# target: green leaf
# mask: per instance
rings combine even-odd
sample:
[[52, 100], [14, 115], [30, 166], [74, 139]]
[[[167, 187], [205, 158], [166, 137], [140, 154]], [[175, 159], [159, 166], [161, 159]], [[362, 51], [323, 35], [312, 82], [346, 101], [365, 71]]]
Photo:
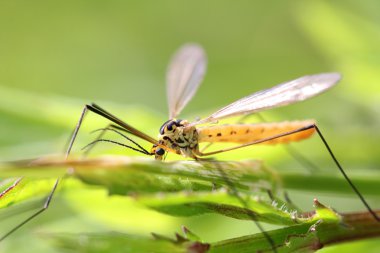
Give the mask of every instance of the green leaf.
[[42, 180], [33, 180], [22, 178], [8, 178], [0, 182], [2, 190], [0, 189], [2, 192], [0, 195], [0, 209], [4, 208], [23, 202], [27, 200], [40, 198], [47, 195], [52, 189], [54, 185], [54, 181], [49, 179]]
[[[212, 243], [202, 242], [198, 236], [184, 237], [176, 234], [176, 239], [171, 239], [165, 236], [154, 235], [154, 238], [139, 237], [122, 234], [103, 233], [103, 234], [84, 234], [48, 235], [55, 245], [60, 248], [83, 252], [110, 252], [106, 250], [114, 252], [132, 252], [136, 251], [157, 253], [164, 252], [187, 252], [191, 253], [200, 252], [221, 253], [234, 252], [238, 253], [261, 252], [271, 251], [272, 248], [264, 234], [260, 233], [216, 242]], [[340, 241], [345, 239], [356, 240], [366, 237], [371, 237], [380, 235], [380, 223], [373, 223], [373, 217], [368, 213], [350, 213], [340, 216], [336, 214], [334, 216], [332, 210], [325, 207], [316, 200], [317, 210], [317, 215], [313, 215], [311, 223], [298, 224], [275, 230], [269, 231], [266, 234], [273, 240], [274, 246], [277, 252], [313, 252], [319, 249], [325, 245], [335, 244]], [[191, 233], [187, 228], [184, 229], [185, 235]], [[337, 218], [331, 219], [332, 215]]]
[[193, 247], [197, 247], [198, 243], [177, 244], [168, 240], [158, 239], [154, 240], [154, 239], [136, 236], [117, 233], [103, 233], [101, 234], [85, 234], [75, 235], [67, 234], [51, 235], [47, 237], [53, 239], [53, 242], [56, 247], [64, 249], [70, 252], [80, 252], [103, 253], [107, 252], [120, 253], [148, 252], [165, 253], [167, 252], [180, 253], [190, 252], [185, 249]]

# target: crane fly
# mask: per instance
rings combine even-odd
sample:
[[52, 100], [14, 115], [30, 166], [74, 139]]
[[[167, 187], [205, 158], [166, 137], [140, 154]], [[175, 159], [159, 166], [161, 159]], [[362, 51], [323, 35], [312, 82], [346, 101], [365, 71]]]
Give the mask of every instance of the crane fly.
[[[203, 49], [199, 45], [189, 44], [179, 49], [172, 59], [167, 72], [167, 93], [169, 109], [169, 119], [160, 128], [157, 140], [131, 126], [95, 104], [85, 106], [68, 148], [67, 155], [69, 154], [85, 114], [89, 110], [106, 118], [116, 124], [110, 126], [130, 133], [153, 144], [151, 151], [143, 150], [148, 155], [154, 155], [156, 160], [162, 160], [166, 153], [173, 153], [196, 159], [200, 157], [211, 155], [259, 143], [286, 143], [300, 140], [310, 137], [315, 131], [315, 122], [311, 120], [276, 123], [219, 125], [198, 127], [198, 125], [214, 122], [224, 118], [260, 112], [265, 110], [290, 104], [304, 100], [321, 93], [335, 85], [340, 79], [340, 75], [336, 73], [327, 73], [305, 76], [276, 86], [270, 89], [254, 93], [235, 102], [219, 110], [208, 117], [191, 123], [186, 120], [176, 118], [198, 89], [205, 73], [207, 60]], [[234, 147], [208, 153], [203, 153], [198, 149], [201, 142], [229, 142], [241, 144]]]
[[[160, 127], [157, 139], [153, 138], [108, 112], [96, 104], [85, 105], [71, 139], [65, 157], [69, 155], [85, 115], [88, 110], [109, 120], [114, 123], [102, 130], [111, 130], [121, 135], [136, 146], [131, 146], [113, 141], [99, 138], [85, 147], [88, 147], [98, 142], [110, 142], [118, 144], [144, 154], [154, 156], [156, 160], [162, 160], [166, 153], [173, 153], [196, 159], [261, 143], [265, 144], [286, 143], [303, 140], [317, 133], [337, 167], [353, 190], [374, 218], [380, 222], [379, 218], [347, 175], [333, 153], [314, 120], [295, 121], [276, 123], [238, 124], [198, 126], [213, 123], [219, 120], [235, 116], [252, 114], [302, 101], [322, 93], [336, 85], [341, 78], [340, 73], [323, 73], [303, 76], [294, 80], [282, 83], [271, 88], [253, 93], [226, 106], [207, 117], [193, 122], [176, 118], [194, 95], [203, 79], [206, 70], [207, 60], [206, 55], [202, 47], [196, 44], [185, 44], [173, 56], [167, 70], [166, 80], [167, 84], [166, 88], [169, 111], [169, 119]], [[234, 146], [210, 152], [203, 152], [198, 149], [201, 142], [219, 142], [238, 143]], [[121, 130], [153, 144], [150, 151], [145, 149], [137, 143], [117, 130]]]
[[[309, 120], [273, 123], [239, 124], [219, 125], [213, 124], [222, 119], [261, 112], [266, 110], [291, 104], [305, 100], [322, 93], [336, 85], [341, 78], [340, 73], [324, 73], [304, 76], [252, 94], [236, 101], [226, 106], [207, 117], [193, 122], [176, 118], [194, 95], [203, 79], [206, 70], [207, 60], [203, 48], [195, 44], [185, 44], [174, 54], [167, 71], [167, 93], [169, 112], [169, 119], [160, 127], [157, 140], [139, 130], [95, 104], [85, 105], [70, 140], [66, 153], [66, 159], [70, 153], [86, 113], [90, 111], [109, 120], [111, 124], [103, 130], [97, 139], [86, 146], [87, 151], [97, 142], [108, 142], [120, 145], [146, 155], [154, 156], [156, 160], [163, 160], [168, 152], [195, 159], [209, 156], [257, 144], [284, 144], [309, 138], [315, 133], [317, 133], [337, 167], [362, 202], [377, 221], [380, 219], [370, 207], [362, 195], [346, 174], [330, 148], [314, 120]], [[199, 149], [199, 143], [219, 143], [233, 143], [237, 144], [231, 147], [209, 152], [204, 152]], [[104, 131], [112, 131], [122, 136], [131, 143], [130, 145], [106, 139], [101, 138]], [[152, 144], [152, 148], [149, 151], [120, 131], [133, 135]], [[274, 252], [276, 251], [272, 240], [252, 216], [256, 224], [267, 238]], [[44, 206], [43, 210], [47, 209], [54, 192], [58, 179]], [[5, 236], [13, 232], [34, 217], [35, 215], [19, 225]], [[230, 185], [227, 178], [226, 183]]]
[[[174, 54], [167, 71], [167, 95], [169, 111], [169, 119], [160, 127], [157, 139], [151, 137], [128, 124], [95, 104], [85, 105], [77, 125], [72, 136], [66, 155], [68, 157], [86, 112], [91, 111], [110, 120], [114, 123], [103, 129], [98, 138], [84, 148], [88, 148], [101, 141], [114, 143], [147, 155], [154, 156], [156, 160], [162, 160], [168, 152], [196, 159], [261, 143], [267, 144], [286, 143], [307, 139], [316, 132], [322, 141], [336, 165], [353, 190], [375, 219], [380, 222], [379, 217], [371, 208], [362, 195], [346, 174], [330, 148], [314, 120], [294, 121], [290, 122], [251, 124], [207, 125], [228, 117], [257, 113], [269, 109], [291, 104], [305, 100], [324, 92], [336, 85], [341, 78], [340, 73], [324, 73], [304, 76], [252, 94], [236, 101], [226, 106], [207, 117], [193, 122], [177, 118], [182, 110], [195, 94], [206, 72], [207, 59], [203, 48], [195, 44], [185, 44]], [[199, 148], [199, 144], [204, 142], [213, 143], [225, 142], [238, 144], [231, 147], [209, 152], [202, 152]], [[135, 145], [134, 147], [129, 145], [101, 138], [106, 130], [114, 131]], [[117, 130], [126, 132], [154, 144], [149, 152], [127, 136]], [[251, 217], [256, 225], [266, 238], [273, 251], [277, 252], [274, 242], [271, 237], [267, 234], [255, 217]], [[239, 197], [234, 188], [226, 177], [226, 183], [231, 186], [232, 192], [245, 208], [249, 208], [247, 203]]]

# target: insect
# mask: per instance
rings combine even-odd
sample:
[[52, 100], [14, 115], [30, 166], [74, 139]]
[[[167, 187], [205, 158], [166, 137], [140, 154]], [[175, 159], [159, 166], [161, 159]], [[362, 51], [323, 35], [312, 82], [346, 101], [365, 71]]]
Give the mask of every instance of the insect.
[[[160, 127], [158, 138], [156, 139], [138, 130], [95, 104], [85, 105], [71, 139], [66, 153], [68, 157], [87, 111], [97, 114], [109, 120], [114, 123], [102, 130], [110, 130], [122, 135], [118, 130], [121, 130], [153, 144], [150, 151], [146, 150], [136, 142], [124, 135], [123, 136], [136, 146], [131, 146], [113, 141], [99, 138], [87, 146], [104, 141], [118, 144], [144, 154], [154, 156], [156, 160], [162, 160], [166, 153], [173, 153], [196, 159], [261, 143], [269, 144], [280, 143], [286, 143], [303, 140], [317, 133], [338, 168], [348, 183], [375, 219], [380, 222], [379, 218], [347, 175], [333, 153], [314, 120], [297, 121], [276, 123], [242, 124], [197, 126], [216, 122], [221, 119], [242, 115], [256, 113], [273, 108], [291, 104], [305, 100], [324, 92], [337, 84], [341, 77], [340, 73], [324, 73], [304, 76], [252, 94], [236, 101], [226, 106], [207, 117], [193, 122], [176, 118], [195, 94], [201, 82], [206, 71], [207, 60], [203, 48], [196, 44], [186, 44], [175, 53], [169, 65], [167, 72], [167, 93], [169, 112], [169, 119]], [[231, 147], [209, 152], [201, 152], [198, 145], [203, 142], [223, 142], [238, 143]]]
[[[180, 48], [172, 59], [167, 72], [167, 92], [169, 111], [169, 119], [160, 127], [158, 138], [156, 139], [142, 132], [95, 104], [85, 105], [70, 140], [66, 154], [66, 158], [70, 153], [86, 113], [90, 111], [113, 122], [105, 128], [98, 138], [85, 147], [90, 147], [99, 142], [111, 142], [150, 156], [154, 156], [156, 160], [163, 160], [168, 152], [191, 158], [197, 159], [261, 143], [265, 144], [286, 143], [302, 140], [311, 137], [315, 132], [319, 136], [336, 165], [353, 190], [376, 220], [380, 222], [380, 219], [370, 207], [364, 198], [346, 174], [330, 148], [314, 120], [310, 120], [274, 123], [244, 124], [219, 125], [213, 124], [219, 120], [231, 117], [256, 113], [273, 108], [288, 105], [308, 99], [325, 91], [337, 84], [341, 77], [339, 73], [326, 73], [304, 76], [294, 80], [277, 85], [272, 88], [254, 93], [226, 106], [207, 117], [193, 122], [176, 118], [195, 94], [205, 74], [207, 62], [205, 52], [198, 44], [187, 44]], [[199, 149], [199, 145], [206, 142], [211, 143], [219, 142], [236, 143], [235, 146], [205, 153]], [[112, 131], [121, 135], [131, 143], [130, 145], [100, 138], [105, 131]], [[120, 131], [133, 135], [152, 144], [152, 148], [149, 151]], [[46, 209], [52, 197], [58, 180], [57, 181], [42, 210]], [[13, 232], [41, 212], [38, 213], [19, 225], [5, 236]]]
[[[340, 79], [340, 75], [336, 73], [328, 73], [306, 76], [279, 85], [267, 90], [258, 92], [243, 98], [223, 108], [206, 118], [191, 123], [186, 120], [176, 119], [180, 112], [191, 99], [200, 85], [206, 70], [206, 57], [202, 48], [198, 45], [190, 44], [184, 46], [174, 55], [167, 72], [167, 93], [169, 109], [169, 119], [160, 128], [157, 140], [147, 135], [119, 119], [96, 104], [86, 105], [83, 111], [68, 148], [67, 155], [69, 154], [85, 114], [89, 110], [110, 120], [117, 125], [111, 125], [110, 128], [114, 128], [128, 132], [153, 144], [150, 152], [137, 145], [142, 152], [148, 155], [154, 155], [156, 160], [162, 160], [166, 153], [173, 153], [196, 159], [207, 156], [263, 142], [270, 144], [291, 142], [307, 138], [315, 132], [315, 122], [311, 120], [276, 123], [250, 124], [216, 125], [204, 127], [198, 127], [198, 125], [214, 122], [221, 119], [239, 115], [250, 114], [272, 108], [286, 105], [304, 100], [316, 95], [334, 86]], [[234, 147], [208, 153], [203, 153], [198, 149], [201, 142], [231, 142], [241, 144]]]

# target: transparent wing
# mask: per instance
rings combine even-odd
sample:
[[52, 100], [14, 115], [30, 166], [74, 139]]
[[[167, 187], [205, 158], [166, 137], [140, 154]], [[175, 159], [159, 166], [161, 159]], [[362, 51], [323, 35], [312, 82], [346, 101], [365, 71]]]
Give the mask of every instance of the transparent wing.
[[172, 59], [167, 71], [167, 94], [169, 110], [169, 119], [175, 118], [190, 100], [197, 90], [202, 80], [206, 70], [207, 60], [203, 48], [195, 44], [186, 44], [179, 49], [175, 54]]
[[254, 93], [235, 102], [223, 108], [204, 119], [191, 123], [190, 126], [214, 121], [220, 119], [238, 115], [248, 114], [266, 110], [271, 108], [283, 106], [305, 100], [321, 93], [332, 87], [340, 80], [341, 76], [339, 73], [324, 73], [320, 74], [304, 76], [294, 80], [280, 84], [272, 88]]

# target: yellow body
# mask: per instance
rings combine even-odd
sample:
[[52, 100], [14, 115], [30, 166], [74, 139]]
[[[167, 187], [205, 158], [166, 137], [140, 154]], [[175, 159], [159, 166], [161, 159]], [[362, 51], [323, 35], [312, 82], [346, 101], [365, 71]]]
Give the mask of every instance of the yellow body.
[[[227, 142], [244, 144], [272, 137], [277, 135], [296, 130], [316, 123], [312, 120], [306, 120], [304, 121], [297, 121], [274, 123], [245, 124], [217, 125], [197, 128], [198, 136], [198, 143], [205, 142]], [[264, 142], [264, 144], [272, 144], [293, 142], [308, 138], [316, 131], [312, 128], [307, 130], [296, 133]]]

